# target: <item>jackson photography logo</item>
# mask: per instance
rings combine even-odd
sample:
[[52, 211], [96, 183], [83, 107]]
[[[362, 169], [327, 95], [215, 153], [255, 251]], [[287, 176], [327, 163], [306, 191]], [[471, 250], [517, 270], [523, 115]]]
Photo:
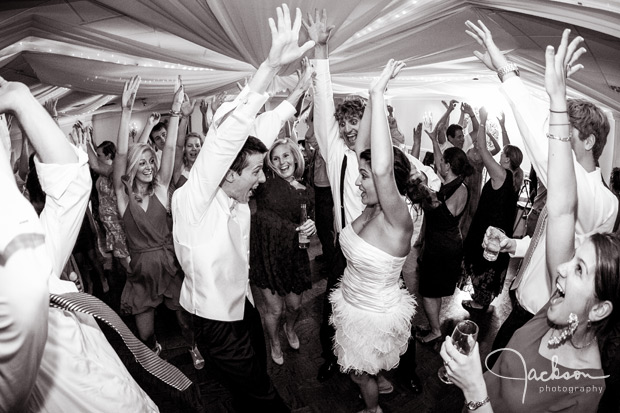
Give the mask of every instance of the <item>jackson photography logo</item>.
[[[489, 372], [496, 376], [504, 379], [524, 381], [524, 387], [522, 400], [522, 404], [524, 404], [529, 382], [532, 381], [540, 383], [538, 390], [539, 393], [550, 392], [563, 392], [574, 393], [579, 392], [588, 393], [597, 392], [602, 393], [605, 386], [595, 386], [590, 384], [581, 386], [563, 384], [561, 381], [586, 379], [590, 379], [594, 380], [607, 378], [610, 375], [598, 376], [591, 376], [590, 374], [577, 370], [562, 373], [558, 368], [558, 355], [553, 355], [551, 361], [551, 370], [549, 371], [543, 369], [539, 372], [533, 368], [528, 370], [526, 362], [522, 355], [516, 350], [509, 348], [504, 348], [495, 350], [488, 354], [485, 360], [485, 365]], [[492, 371], [488, 365], [488, 360], [491, 355], [503, 351], [509, 351], [515, 353], [521, 361], [524, 373], [522, 377], [509, 377], [500, 375]]]

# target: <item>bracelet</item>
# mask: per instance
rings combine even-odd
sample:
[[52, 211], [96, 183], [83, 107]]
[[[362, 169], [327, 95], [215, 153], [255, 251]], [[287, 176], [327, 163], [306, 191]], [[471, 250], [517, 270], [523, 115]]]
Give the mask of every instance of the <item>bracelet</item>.
[[481, 401], [473, 401], [465, 402], [465, 406], [468, 410], [472, 411], [476, 410], [486, 404], [490, 402], [490, 398], [487, 396], [486, 398]]
[[570, 126], [570, 123], [549, 123], [549, 126], [568, 126], [566, 125]]
[[551, 109], [548, 110], [552, 113], [560, 113], [558, 114], [565, 113], [569, 113], [566, 110], [562, 111], [555, 111]]
[[513, 72], [518, 76], [520, 76], [520, 72], [518, 67], [515, 63], [511, 62], [508, 62], [508, 64], [504, 66], [497, 70], [497, 74], [499, 78], [502, 82], [505, 75], [511, 72]]
[[570, 136], [566, 137], [564, 137], [556, 136], [550, 133], [547, 133], [546, 135], [548, 139], [552, 139], [561, 141], [562, 142], [570, 142]]
[[173, 116], [182, 116], [182, 112], [180, 111], [175, 111], [171, 109], [169, 112], [170, 115]]

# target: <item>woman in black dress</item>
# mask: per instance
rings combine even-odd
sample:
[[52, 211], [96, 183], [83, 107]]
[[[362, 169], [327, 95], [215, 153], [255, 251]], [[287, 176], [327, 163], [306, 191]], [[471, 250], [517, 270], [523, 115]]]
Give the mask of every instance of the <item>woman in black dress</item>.
[[433, 343], [442, 337], [439, 317], [441, 306], [441, 298], [452, 295], [461, 272], [462, 252], [462, 239], [459, 227], [459, 221], [466, 208], [469, 197], [467, 188], [463, 182], [464, 178], [473, 173], [473, 168], [469, 163], [466, 155], [461, 149], [454, 147], [446, 149], [441, 156], [437, 142], [434, 138], [435, 159], [438, 159], [437, 168], [444, 181], [433, 202], [423, 204], [425, 215], [425, 224], [424, 241], [419, 264], [420, 279], [419, 292], [423, 299], [423, 307], [430, 324], [431, 330], [426, 336], [419, 337], [419, 341], [425, 344]]
[[480, 108], [480, 126], [476, 145], [491, 179], [484, 185], [477, 210], [464, 243], [464, 251], [463, 270], [464, 276], [471, 278], [473, 287], [472, 300], [464, 300], [461, 305], [469, 311], [485, 310], [502, 289], [509, 260], [509, 253], [500, 253], [495, 261], [489, 261], [483, 258], [482, 242], [486, 231], [489, 226], [500, 228], [508, 237], [512, 237], [513, 225], [515, 218], [518, 194], [518, 189], [515, 190], [514, 180], [518, 173], [523, 157], [521, 150], [516, 146], [508, 145], [504, 147], [500, 156], [500, 163], [496, 162], [486, 147], [485, 128], [487, 113], [486, 108]]
[[316, 234], [316, 228], [312, 218], [300, 225], [300, 204], [305, 204], [309, 217], [313, 216], [314, 206], [314, 192], [310, 186], [305, 186], [298, 181], [304, 173], [304, 159], [297, 145], [290, 138], [276, 140], [267, 154], [265, 170], [266, 182], [258, 187], [255, 193], [257, 209], [251, 220], [250, 265], [250, 279], [254, 285], [260, 288], [266, 303], [266, 309], [262, 315], [270, 341], [272, 359], [280, 366], [284, 361], [279, 339], [280, 319], [285, 311], [284, 331], [290, 346], [294, 349], [299, 349], [299, 340], [294, 330], [301, 303], [303, 291], [311, 289], [309, 260], [307, 250], [299, 247], [298, 232], [310, 236]]

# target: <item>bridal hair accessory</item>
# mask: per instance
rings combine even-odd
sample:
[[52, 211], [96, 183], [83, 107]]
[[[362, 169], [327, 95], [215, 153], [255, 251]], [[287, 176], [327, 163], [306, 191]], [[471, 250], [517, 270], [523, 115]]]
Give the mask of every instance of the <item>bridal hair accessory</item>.
[[571, 339], [579, 324], [578, 316], [574, 313], [570, 313], [568, 319], [568, 325], [563, 328], [559, 336], [552, 336], [548, 341], [548, 347], [556, 347], [565, 342], [566, 340]]

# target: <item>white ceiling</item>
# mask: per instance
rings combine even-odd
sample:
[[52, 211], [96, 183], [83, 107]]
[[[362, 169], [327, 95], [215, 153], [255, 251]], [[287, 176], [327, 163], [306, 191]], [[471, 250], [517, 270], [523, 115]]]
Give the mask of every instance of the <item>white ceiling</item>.
[[[138, 95], [144, 109], [154, 109], [171, 99], [173, 82], [178, 74], [182, 75], [188, 94], [193, 97], [210, 96], [220, 91], [237, 89], [235, 84], [251, 74], [268, 53], [271, 38], [266, 18], [275, 16], [276, 0], [31, 0], [27, 1], [3, 1], [0, 5], [0, 77], [27, 83], [41, 101], [54, 97], [59, 98], [59, 110], [66, 115], [83, 115], [118, 109], [117, 100], [125, 80], [136, 74], [143, 78]], [[331, 66], [335, 92], [343, 94], [365, 91], [370, 81], [390, 57], [407, 61], [407, 67], [390, 86], [391, 97], [403, 99], [441, 99], [473, 95], [486, 88], [495, 88], [498, 81], [471, 53], [479, 47], [465, 33], [464, 21], [481, 19], [492, 31], [497, 44], [522, 68], [522, 78], [543, 96], [542, 79], [545, 45], [557, 45], [563, 28], [570, 27], [574, 35], [583, 35], [588, 53], [581, 59], [586, 68], [568, 82], [574, 94], [586, 96], [620, 114], [620, 94], [610, 88], [620, 84], [620, 2], [593, 0], [481, 0], [477, 1], [433, 0], [288, 0], [289, 7], [302, 7], [304, 13], [327, 7], [329, 20], [337, 28], [330, 41]], [[292, 65], [272, 85], [272, 93], [280, 93], [294, 83]]]

